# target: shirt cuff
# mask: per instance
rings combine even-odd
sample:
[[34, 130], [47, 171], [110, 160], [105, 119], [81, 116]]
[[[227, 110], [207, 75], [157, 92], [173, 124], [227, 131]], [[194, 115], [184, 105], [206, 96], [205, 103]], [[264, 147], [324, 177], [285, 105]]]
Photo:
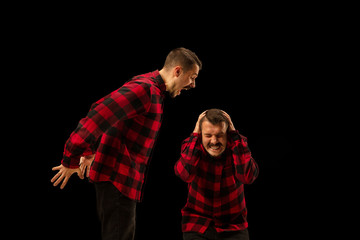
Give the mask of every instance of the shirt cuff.
[[73, 168], [71, 169], [77, 168], [79, 167], [80, 159], [81, 158], [74, 157], [76, 158], [72, 158], [65, 156], [64, 156], [62, 161], [61, 162], [62, 165], [68, 168]]
[[232, 140], [237, 141], [235, 140], [240, 140], [241, 138], [239, 133], [238, 130], [232, 130], [234, 131], [229, 131], [229, 135]]
[[193, 133], [195, 132], [191, 133], [190, 137], [189, 138], [189, 142], [197, 141], [200, 135], [199, 133]]

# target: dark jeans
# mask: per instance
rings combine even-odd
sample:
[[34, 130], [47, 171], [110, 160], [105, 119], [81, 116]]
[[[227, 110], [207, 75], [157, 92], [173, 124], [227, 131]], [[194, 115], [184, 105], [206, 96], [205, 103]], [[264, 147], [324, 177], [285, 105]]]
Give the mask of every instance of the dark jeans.
[[135, 230], [136, 202], [128, 198], [121, 194], [119, 190], [110, 182], [100, 182], [98, 183], [94, 183], [96, 191], [97, 206], [97, 210], [99, 218], [101, 222], [102, 231], [102, 240], [133, 240], [135, 235]]
[[215, 232], [217, 231], [212, 227], [211, 226], [204, 232], [206, 233], [202, 234], [194, 232], [184, 232], [183, 235], [183, 239], [186, 240], [249, 240], [249, 236], [248, 231], [247, 229], [240, 231], [231, 231], [219, 233]]

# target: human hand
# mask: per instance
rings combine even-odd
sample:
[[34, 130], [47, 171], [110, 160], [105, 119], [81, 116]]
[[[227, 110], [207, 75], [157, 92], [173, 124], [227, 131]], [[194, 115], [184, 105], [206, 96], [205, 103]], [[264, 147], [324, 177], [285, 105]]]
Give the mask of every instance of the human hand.
[[221, 110], [225, 117], [228, 119], [229, 123], [229, 131], [235, 131], [235, 128], [233, 124], [229, 115], [229, 113], [228, 115], [225, 111]]
[[200, 133], [200, 121], [205, 115], [207, 111], [207, 110], [203, 112], [199, 115], [198, 120], [196, 124], [195, 128], [193, 132], [196, 133]]
[[92, 155], [84, 156], [83, 155], [80, 159], [80, 175], [79, 177], [83, 179], [84, 177], [85, 169], [86, 171], [86, 177], [90, 177], [89, 176], [91, 165], [95, 157], [95, 154]]
[[60, 189], [63, 189], [66, 185], [68, 181], [72, 174], [77, 173], [80, 178], [83, 179], [83, 175], [81, 178], [81, 173], [80, 168], [73, 169], [65, 167], [62, 164], [58, 166], [52, 168], [53, 171], [59, 170], [59, 171], [51, 180], [51, 182], [56, 182], [52, 185], [55, 186], [57, 186], [63, 179], [63, 182], [60, 187]]

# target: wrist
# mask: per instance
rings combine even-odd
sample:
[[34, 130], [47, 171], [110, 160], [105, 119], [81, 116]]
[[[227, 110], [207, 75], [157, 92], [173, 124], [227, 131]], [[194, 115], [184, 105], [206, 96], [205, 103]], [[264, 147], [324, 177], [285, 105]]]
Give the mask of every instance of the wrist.
[[192, 134], [190, 135], [198, 136], [201, 134], [197, 132], [192, 132]]
[[193, 131], [193, 133], [198, 133], [199, 134], [200, 133], [200, 129], [199, 128], [195, 128]]

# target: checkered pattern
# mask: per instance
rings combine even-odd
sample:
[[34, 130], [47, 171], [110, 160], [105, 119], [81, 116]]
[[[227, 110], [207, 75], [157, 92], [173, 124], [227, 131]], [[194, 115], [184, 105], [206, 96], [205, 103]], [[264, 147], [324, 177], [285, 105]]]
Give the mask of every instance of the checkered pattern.
[[188, 197], [186, 205], [182, 210], [182, 228], [183, 232], [195, 232], [204, 233], [211, 223], [218, 232], [242, 230], [248, 228], [247, 217], [247, 212], [244, 194], [244, 184], [250, 184], [258, 177], [258, 166], [252, 157], [247, 143], [247, 139], [236, 131], [231, 131], [228, 136], [228, 142], [226, 150], [221, 157], [213, 158], [208, 154], [201, 143], [201, 135], [193, 132], [190, 137], [184, 140], [181, 149], [181, 156], [175, 165], [175, 173], [184, 181], [188, 183]]
[[134, 77], [118, 89], [93, 104], [87, 116], [81, 120], [78, 126], [67, 141], [65, 145], [62, 163], [65, 167], [75, 168], [79, 168], [79, 160], [81, 156], [96, 153], [95, 159], [90, 172], [90, 179], [95, 182], [104, 181], [111, 181], [118, 190], [123, 194], [133, 200], [141, 201], [142, 197], [142, 190], [147, 166], [161, 123], [162, 118], [164, 93], [166, 89], [165, 84], [158, 71], [148, 73]]

